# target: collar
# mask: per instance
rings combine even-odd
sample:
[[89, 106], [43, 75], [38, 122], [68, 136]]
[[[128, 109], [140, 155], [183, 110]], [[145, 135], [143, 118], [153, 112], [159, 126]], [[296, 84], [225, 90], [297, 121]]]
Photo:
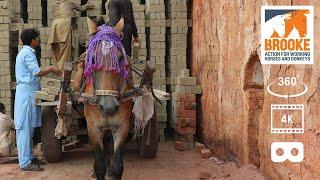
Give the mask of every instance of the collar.
[[30, 49], [34, 54], [35, 52], [35, 50], [34, 49], [27, 45], [23, 45], [23, 48]]

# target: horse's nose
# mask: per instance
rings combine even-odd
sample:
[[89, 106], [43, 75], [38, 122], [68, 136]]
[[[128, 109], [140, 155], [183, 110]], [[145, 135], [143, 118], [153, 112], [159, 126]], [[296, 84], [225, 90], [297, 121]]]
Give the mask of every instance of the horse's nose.
[[117, 110], [118, 112], [119, 106], [119, 105], [118, 101], [116, 97], [106, 96], [105, 97], [101, 97], [100, 100], [99, 107], [101, 111], [102, 111], [104, 115], [108, 116], [113, 115]]

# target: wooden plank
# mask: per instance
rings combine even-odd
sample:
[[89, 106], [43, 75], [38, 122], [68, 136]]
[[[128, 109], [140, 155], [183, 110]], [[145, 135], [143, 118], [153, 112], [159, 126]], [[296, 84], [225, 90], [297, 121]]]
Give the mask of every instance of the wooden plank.
[[[38, 102], [37, 105], [40, 106], [58, 106], [59, 105], [59, 101], [54, 101], [52, 102]], [[66, 102], [69, 104], [72, 104], [72, 102], [70, 101]]]
[[64, 66], [64, 68], [62, 80], [62, 90], [59, 96], [59, 102], [58, 109], [57, 113], [61, 115], [61, 114], [65, 114], [67, 110], [67, 100], [68, 98], [67, 93], [68, 93], [66, 88], [70, 86], [70, 82], [72, 70], [72, 63], [68, 62], [66, 62]]

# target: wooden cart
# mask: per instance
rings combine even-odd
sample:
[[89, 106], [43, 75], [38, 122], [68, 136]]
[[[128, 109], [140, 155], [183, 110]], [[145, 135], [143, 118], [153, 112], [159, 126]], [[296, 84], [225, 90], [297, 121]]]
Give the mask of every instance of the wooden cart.
[[[43, 149], [45, 158], [48, 162], [56, 162], [62, 160], [62, 139], [66, 137], [55, 138], [55, 129], [57, 126], [59, 120], [71, 122], [75, 120], [80, 122], [84, 120], [84, 114], [83, 116], [82, 106], [72, 103], [74, 99], [80, 97], [72, 92], [70, 87], [71, 81], [72, 63], [67, 63], [63, 72], [63, 77], [61, 81], [61, 87], [58, 95], [59, 99], [58, 101], [48, 102], [42, 102], [36, 103], [41, 106], [42, 112], [42, 116], [43, 120], [41, 132], [42, 144]], [[158, 122], [156, 117], [156, 110], [154, 115], [145, 128], [144, 134], [138, 139], [140, 151], [140, 155], [145, 158], [154, 158], [157, 153], [159, 138]], [[152, 87], [152, 81], [154, 70], [154, 63], [146, 63], [146, 67], [144, 72], [141, 76], [141, 81], [140, 88], [137, 88], [128, 93], [127, 97], [133, 96], [142, 95], [141, 91], [141, 87], [147, 88], [153, 92]], [[87, 130], [85, 127], [81, 128], [73, 128], [67, 127], [68, 135], [66, 136], [81, 135], [87, 135]], [[169, 95], [167, 93], [163, 94], [163, 92], [155, 91], [157, 95], [161, 95], [163, 100], [167, 100]], [[145, 84], [151, 84], [151, 86], [145, 86]], [[83, 94], [82, 94], [79, 96], [88, 96]], [[158, 100], [156, 96], [153, 96]], [[148, 82], [144, 84], [144, 82]]]

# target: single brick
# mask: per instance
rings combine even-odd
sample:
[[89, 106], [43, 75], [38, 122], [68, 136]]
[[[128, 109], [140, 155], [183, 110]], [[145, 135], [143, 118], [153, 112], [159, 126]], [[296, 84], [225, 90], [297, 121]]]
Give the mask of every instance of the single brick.
[[205, 147], [204, 144], [197, 142], [195, 144], [195, 150], [197, 153], [201, 153], [202, 150], [206, 148]]
[[45, 88], [49, 86], [54, 86], [56, 88], [60, 88], [61, 83], [60, 80], [56, 79], [46, 78], [41, 78], [40, 84], [41, 82], [41, 87], [44, 87]]
[[53, 95], [49, 95], [48, 93], [39, 91], [36, 91], [35, 94], [35, 98], [38, 99], [49, 101], [55, 101], [55, 96]]
[[175, 144], [175, 148], [180, 151], [184, 151], [184, 143], [180, 141], [176, 141]]
[[196, 85], [196, 78], [194, 77], [180, 77], [177, 79], [177, 83], [178, 85], [187, 86], [192, 86]]
[[178, 115], [177, 116], [181, 118], [196, 118], [196, 111], [194, 110], [185, 110], [180, 108], [178, 111]]
[[47, 93], [53, 95], [59, 95], [60, 91], [60, 89], [58, 88], [49, 86], [47, 89], [48, 89]]
[[210, 158], [212, 155], [211, 151], [209, 150], [211, 149], [203, 149], [200, 151], [201, 157], [201, 158], [205, 159], [206, 158]]

